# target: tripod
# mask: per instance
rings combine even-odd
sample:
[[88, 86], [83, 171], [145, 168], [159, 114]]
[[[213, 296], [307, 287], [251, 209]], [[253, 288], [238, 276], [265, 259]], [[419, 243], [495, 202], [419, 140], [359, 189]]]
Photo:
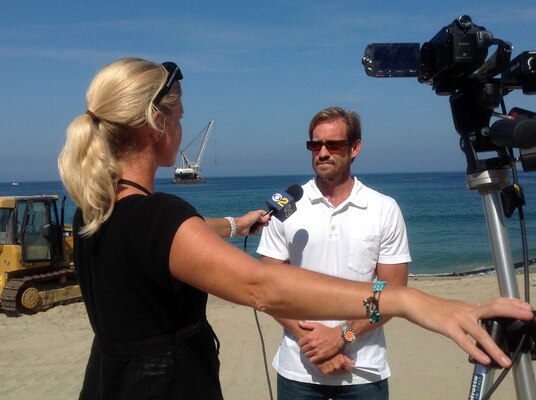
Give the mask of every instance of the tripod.
[[[503, 167], [498, 169], [491, 169], [473, 173], [467, 174], [468, 187], [478, 191], [482, 198], [497, 276], [501, 297], [520, 298], [519, 291], [515, 275], [508, 236], [505, 224], [505, 217], [500, 194], [502, 189], [509, 184], [508, 168]], [[536, 400], [536, 386], [530, 350], [525, 346], [517, 359], [513, 360], [513, 371], [517, 400]], [[494, 371], [492, 367], [476, 364], [474, 370], [469, 397], [470, 400], [476, 399], [481, 400], [486, 394], [493, 383]], [[497, 335], [493, 330], [491, 336]]]
[[[509, 42], [496, 38], [483, 27], [473, 24], [469, 16], [463, 15], [441, 29], [430, 41], [423, 44], [417, 57], [412, 53], [408, 58], [415, 57], [413, 66], [390, 57], [393, 53], [396, 59], [409, 48], [411, 54], [415, 49], [414, 43], [372, 44], [367, 47], [363, 61], [367, 75], [376, 77], [401, 76], [417, 76], [420, 83], [431, 84], [437, 95], [449, 95], [454, 125], [461, 138], [461, 148], [467, 158], [467, 180], [469, 188], [477, 190], [482, 197], [501, 297], [520, 298], [505, 223], [505, 213], [510, 214], [512, 204], [516, 204], [516, 198], [503, 209], [501, 194], [508, 185], [508, 172], [511, 167], [515, 172], [513, 149], [519, 149], [524, 171], [536, 171], [536, 113], [515, 107], [507, 116], [503, 97], [514, 89], [522, 89], [524, 94], [536, 94], [535, 51], [524, 52], [511, 61], [513, 46]], [[536, 400], [536, 386], [532, 362], [531, 348], [536, 339], [536, 317], [529, 324], [518, 321], [483, 321], [493, 339], [500, 344], [501, 334], [509, 341], [504, 346], [510, 348], [521, 331], [513, 360], [513, 369], [517, 398], [521, 400]], [[474, 371], [469, 399], [487, 399], [489, 390], [493, 385], [493, 367], [477, 364]], [[479, 161], [478, 152], [497, 152], [497, 157]], [[487, 59], [488, 48], [497, 45], [496, 52]], [[491, 116], [501, 118], [490, 126]], [[501, 105], [502, 115], [493, 111]]]

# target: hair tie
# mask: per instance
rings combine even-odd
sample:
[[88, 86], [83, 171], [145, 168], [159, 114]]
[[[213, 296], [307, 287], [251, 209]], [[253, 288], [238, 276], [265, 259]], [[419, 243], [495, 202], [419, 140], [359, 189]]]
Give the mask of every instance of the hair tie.
[[86, 109], [86, 114], [87, 114], [91, 117], [92, 121], [95, 125], [97, 125], [99, 124], [101, 120], [91, 111], [88, 109], [87, 111]]

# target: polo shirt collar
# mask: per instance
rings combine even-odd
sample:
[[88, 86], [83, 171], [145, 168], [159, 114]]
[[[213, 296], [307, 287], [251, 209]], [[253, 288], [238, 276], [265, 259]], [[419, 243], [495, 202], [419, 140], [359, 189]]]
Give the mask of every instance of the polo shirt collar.
[[[351, 192], [349, 196], [338, 208], [345, 206], [346, 204], [354, 206], [360, 208], [366, 208], [368, 205], [368, 201], [366, 197], [363, 192], [364, 185], [354, 176], [354, 184]], [[311, 203], [311, 204], [315, 204], [322, 203], [328, 204], [329, 202], [322, 194], [318, 188], [316, 184], [316, 178], [312, 178], [305, 187], [305, 192]]]

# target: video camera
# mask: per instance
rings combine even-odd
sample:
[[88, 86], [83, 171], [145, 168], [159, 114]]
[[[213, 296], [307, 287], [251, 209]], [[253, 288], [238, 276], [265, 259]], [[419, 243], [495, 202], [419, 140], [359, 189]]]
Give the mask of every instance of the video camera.
[[[521, 89], [524, 94], [536, 94], [536, 51], [524, 51], [511, 61], [513, 46], [508, 42], [494, 38], [492, 34], [483, 27], [474, 24], [469, 16], [464, 15], [457, 18], [450, 24], [442, 28], [432, 39], [421, 46], [417, 43], [375, 43], [367, 45], [362, 61], [368, 76], [375, 77], [416, 77], [419, 82], [431, 85], [437, 95], [449, 95], [456, 130], [461, 136], [461, 146], [468, 160], [468, 169], [473, 170], [487, 169], [489, 164], [504, 163], [504, 149], [520, 148], [524, 159], [523, 166], [525, 171], [536, 170], [536, 120], [535, 113], [517, 108], [506, 114], [503, 97], [514, 89]], [[487, 160], [483, 163], [479, 162], [476, 153], [486, 151], [498, 151], [499, 159]], [[490, 127], [490, 120], [492, 115], [508, 122], [498, 121]], [[488, 59], [488, 52], [491, 46], [497, 46], [496, 50]], [[495, 113], [494, 109], [502, 105], [502, 113]]]
[[[375, 77], [417, 77], [421, 83], [431, 84], [438, 94], [450, 94], [456, 90], [465, 87], [470, 80], [484, 81], [502, 72], [503, 87], [513, 89], [522, 88], [525, 94], [536, 94], [536, 51], [525, 51], [510, 63], [510, 57], [513, 47], [509, 42], [494, 38], [492, 34], [483, 27], [474, 24], [469, 16], [463, 15], [441, 29], [430, 41], [426, 42], [420, 48], [419, 43], [376, 43], [367, 45], [362, 62], [368, 76]], [[493, 45], [499, 46], [493, 56], [486, 62], [488, 50]]]

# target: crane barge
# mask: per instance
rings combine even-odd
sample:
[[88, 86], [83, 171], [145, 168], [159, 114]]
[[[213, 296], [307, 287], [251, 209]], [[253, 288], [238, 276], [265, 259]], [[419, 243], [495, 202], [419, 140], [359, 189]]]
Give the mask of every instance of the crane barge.
[[184, 150], [180, 150], [180, 159], [179, 164], [176, 168], [173, 175], [172, 182], [176, 184], [189, 183], [204, 183], [205, 179], [199, 174], [201, 168], [201, 164], [208, 140], [215, 122], [215, 118], [212, 118], [205, 130], [202, 143], [194, 163], [190, 160]]

